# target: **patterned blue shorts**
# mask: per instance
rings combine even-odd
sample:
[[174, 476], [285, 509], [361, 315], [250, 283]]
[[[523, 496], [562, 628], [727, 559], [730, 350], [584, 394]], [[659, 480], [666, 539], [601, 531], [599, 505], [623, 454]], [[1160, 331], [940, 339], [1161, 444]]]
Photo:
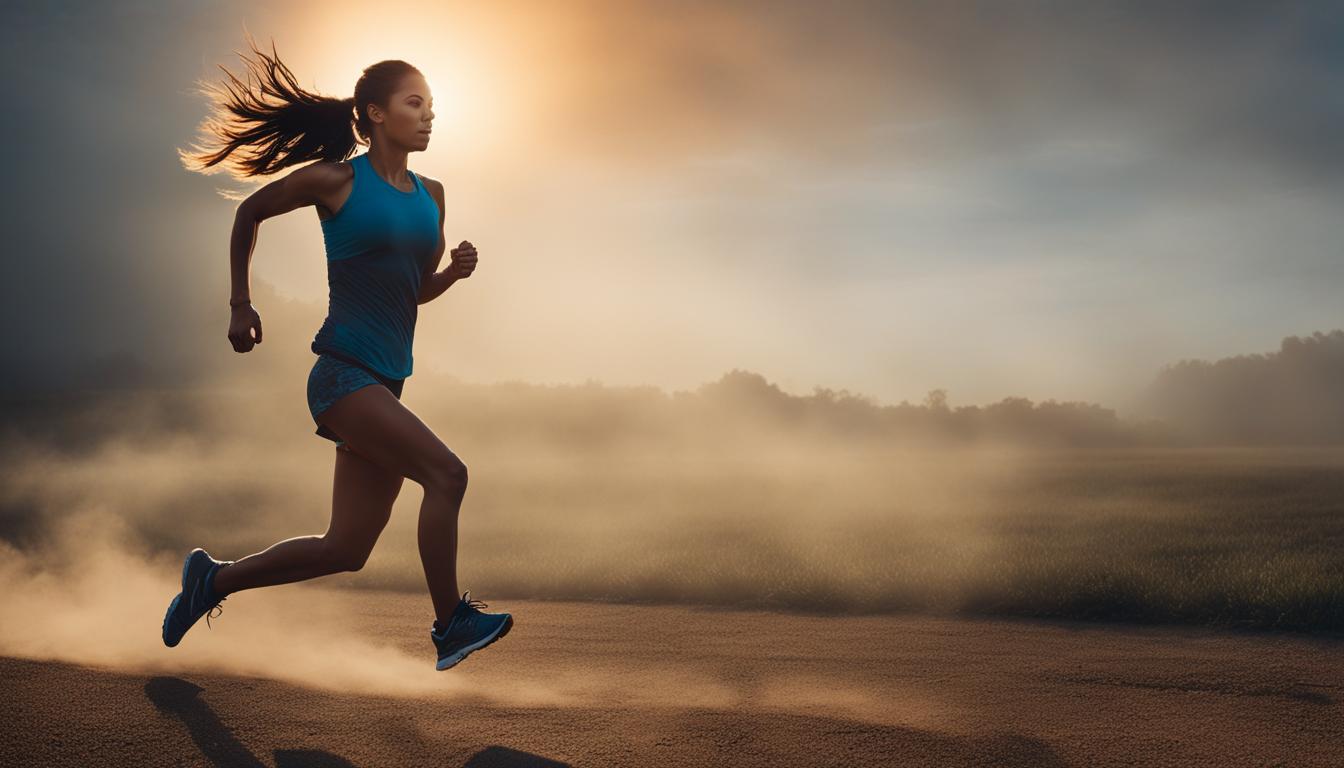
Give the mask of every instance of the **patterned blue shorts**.
[[317, 425], [316, 434], [336, 442], [338, 449], [346, 443], [338, 435], [325, 425], [317, 423], [317, 417], [343, 396], [363, 387], [378, 384], [385, 386], [400, 400], [405, 379], [389, 379], [362, 366], [324, 352], [319, 355], [309, 375], [307, 386], [307, 397], [311, 415]]

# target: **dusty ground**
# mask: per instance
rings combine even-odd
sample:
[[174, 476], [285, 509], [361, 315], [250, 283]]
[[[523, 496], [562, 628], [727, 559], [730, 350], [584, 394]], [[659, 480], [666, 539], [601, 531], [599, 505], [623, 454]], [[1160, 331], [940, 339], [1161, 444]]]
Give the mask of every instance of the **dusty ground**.
[[[423, 615], [425, 597], [366, 591], [349, 598], [348, 631], [371, 639], [333, 668], [306, 669], [301, 658], [330, 651], [306, 636], [299, 655], [279, 669], [303, 669], [290, 680], [212, 671], [208, 655], [221, 656], [250, 638], [247, 602], [235, 596], [209, 629], [203, 620], [177, 648], [145, 651], [162, 662], [88, 666], [64, 661], [0, 657], [0, 764], [7, 766], [123, 765], [306, 766], [714, 766], [731, 765], [1344, 766], [1344, 641], [1183, 629], [998, 620], [960, 620], [919, 617], [820, 617], [693, 608], [494, 601], [487, 610], [510, 610], [517, 620], [512, 633], [447, 672], [436, 672]], [[149, 645], [159, 642], [156, 622], [143, 633]], [[90, 626], [87, 642], [98, 644], [97, 626]]]

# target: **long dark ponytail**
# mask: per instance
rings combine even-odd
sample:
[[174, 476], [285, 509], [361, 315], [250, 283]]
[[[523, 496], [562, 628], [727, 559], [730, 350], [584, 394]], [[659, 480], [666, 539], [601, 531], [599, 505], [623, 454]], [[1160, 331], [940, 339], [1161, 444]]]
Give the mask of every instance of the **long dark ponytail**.
[[229, 79], [220, 86], [201, 82], [202, 90], [211, 100], [213, 112], [202, 124], [201, 131], [207, 142], [217, 145], [216, 149], [195, 145], [192, 152], [177, 151], [188, 169], [203, 172], [224, 161], [237, 177], [266, 176], [289, 166], [317, 160], [345, 160], [361, 145], [370, 145], [373, 129], [366, 110], [370, 102], [385, 108], [403, 76], [420, 71], [402, 60], [384, 60], [365, 68], [355, 86], [353, 97], [342, 98], [326, 96], [303, 89], [289, 68], [280, 61], [272, 39], [270, 55], [259, 49], [249, 35], [248, 42], [256, 61], [239, 52], [248, 69], [246, 82], [220, 66]]

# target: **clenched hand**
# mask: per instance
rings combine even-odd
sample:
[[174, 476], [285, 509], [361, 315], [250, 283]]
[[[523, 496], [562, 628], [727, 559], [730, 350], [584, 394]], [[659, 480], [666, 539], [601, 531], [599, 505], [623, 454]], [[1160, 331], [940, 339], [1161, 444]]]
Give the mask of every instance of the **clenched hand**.
[[228, 333], [228, 337], [236, 352], [242, 353], [250, 351], [254, 345], [262, 343], [262, 331], [261, 318], [255, 309], [249, 304], [245, 304], [232, 309]]
[[447, 271], [456, 279], [461, 279], [469, 277], [475, 269], [478, 260], [476, 248], [468, 240], [463, 240], [460, 245], [450, 251], [451, 261]]

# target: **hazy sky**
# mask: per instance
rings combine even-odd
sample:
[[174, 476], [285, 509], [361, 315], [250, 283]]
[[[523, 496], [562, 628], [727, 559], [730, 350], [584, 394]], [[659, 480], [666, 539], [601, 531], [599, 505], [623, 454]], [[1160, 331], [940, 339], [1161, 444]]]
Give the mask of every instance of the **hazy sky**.
[[[1275, 350], [1281, 337], [1341, 327], [1344, 228], [1344, 12], [1327, 4], [1002, 2], [472, 3], [6, 2], [0, 40], [6, 120], [3, 288], [5, 386], [79, 384], [98, 361], [130, 355], [177, 382], [248, 367], [227, 343], [228, 234], [236, 204], [216, 191], [250, 187], [183, 170], [174, 151], [188, 146], [207, 107], [194, 82], [240, 71], [245, 29], [277, 50], [306, 87], [347, 97], [362, 67], [384, 58], [405, 58], [427, 74], [438, 111], [433, 141], [409, 166], [446, 183], [448, 242], [470, 239], [481, 251], [478, 272], [421, 310], [414, 365], [480, 381], [648, 383], [681, 390], [745, 367], [800, 395], [817, 386], [851, 389], [891, 403], [945, 387], [954, 406], [1011, 397], [1083, 399], [1119, 407], [1167, 361]], [[303, 209], [262, 225], [253, 278], [300, 302], [297, 322], [259, 302], [268, 343], [302, 357], [326, 309], [325, 263], [315, 211]]]

